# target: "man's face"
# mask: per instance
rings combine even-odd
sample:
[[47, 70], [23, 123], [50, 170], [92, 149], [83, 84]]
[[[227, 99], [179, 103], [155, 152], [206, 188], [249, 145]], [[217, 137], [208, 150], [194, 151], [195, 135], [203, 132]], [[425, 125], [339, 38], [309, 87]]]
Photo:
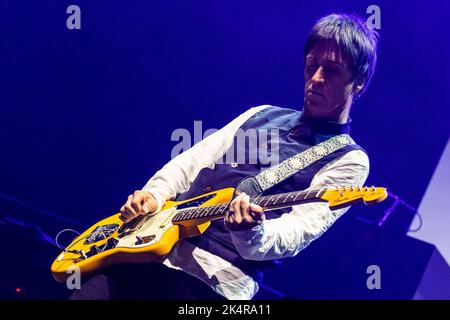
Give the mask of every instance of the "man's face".
[[351, 62], [350, 58], [342, 54], [336, 45], [327, 47], [315, 46], [307, 55], [305, 61], [305, 70], [304, 107], [306, 116], [334, 121], [342, 120], [342, 115], [349, 112], [353, 97], [352, 92], [354, 84], [350, 70]]

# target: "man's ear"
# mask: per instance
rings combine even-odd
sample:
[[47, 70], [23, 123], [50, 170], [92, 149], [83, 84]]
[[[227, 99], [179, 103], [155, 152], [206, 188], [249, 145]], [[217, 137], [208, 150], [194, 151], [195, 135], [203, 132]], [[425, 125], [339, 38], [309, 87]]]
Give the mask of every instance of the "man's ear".
[[353, 94], [356, 96], [363, 90], [365, 82], [365, 80], [364, 78], [360, 78], [356, 80], [355, 81], [353, 88]]

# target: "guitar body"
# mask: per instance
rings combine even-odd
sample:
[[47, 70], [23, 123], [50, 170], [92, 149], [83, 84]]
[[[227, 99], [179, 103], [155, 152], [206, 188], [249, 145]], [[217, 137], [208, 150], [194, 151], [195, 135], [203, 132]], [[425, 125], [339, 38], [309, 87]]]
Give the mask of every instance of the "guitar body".
[[167, 255], [178, 241], [184, 238], [202, 234], [209, 226], [213, 218], [209, 217], [177, 222], [172, 221], [174, 216], [184, 210], [188, 210], [194, 207], [201, 207], [228, 204], [234, 193], [234, 188], [226, 188], [186, 200], [177, 202], [167, 201], [158, 213], [138, 217], [129, 223], [125, 224], [119, 219], [119, 213], [102, 220], [92, 226], [76, 238], [72, 242], [55, 260], [51, 266], [51, 270], [55, 279], [60, 282], [64, 282], [70, 276], [72, 269], [78, 267], [82, 276], [88, 276], [106, 267], [122, 263], [139, 263], [155, 261]]
[[[121, 222], [119, 213], [98, 222], [76, 238], [55, 260], [51, 266], [51, 270], [55, 279], [60, 282], [65, 282], [72, 272], [78, 268], [82, 276], [88, 276], [106, 267], [121, 263], [139, 263], [155, 261], [167, 255], [178, 241], [185, 238], [200, 235], [209, 227], [211, 221], [225, 217], [229, 204], [234, 194], [235, 188], [226, 188], [186, 200], [177, 202], [167, 201], [158, 213], [139, 216], [127, 223]], [[363, 202], [367, 205], [381, 202], [388, 196], [386, 188], [378, 188], [373, 187], [340, 187], [315, 189], [268, 195], [259, 195], [249, 200], [258, 205], [265, 211], [289, 207], [299, 204], [311, 202], [326, 202], [331, 210], [354, 204], [358, 202]]]

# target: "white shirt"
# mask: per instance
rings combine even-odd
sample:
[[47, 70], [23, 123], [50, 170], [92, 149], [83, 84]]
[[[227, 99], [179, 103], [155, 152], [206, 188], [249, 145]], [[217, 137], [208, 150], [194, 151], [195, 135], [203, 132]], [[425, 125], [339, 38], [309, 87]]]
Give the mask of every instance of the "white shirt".
[[[268, 260], [294, 256], [322, 234], [343, 214], [347, 211], [348, 207], [333, 211], [329, 209], [327, 203], [319, 202], [314, 202], [293, 206], [290, 212], [282, 215], [278, 218], [265, 220], [262, 224], [248, 230], [231, 232], [233, 242], [242, 257], [251, 260]], [[215, 162], [223, 157], [225, 153], [232, 144], [235, 133], [252, 115], [270, 106], [264, 105], [249, 109], [221, 129], [196, 144], [191, 148], [171, 160], [148, 181], [143, 190], [152, 193], [158, 203], [159, 211], [166, 200], [173, 199], [178, 195], [188, 190], [202, 168], [214, 169]], [[190, 243], [182, 240], [177, 243], [169, 254], [162, 261], [163, 265], [183, 271], [207, 283], [214, 291], [228, 299], [245, 300], [251, 299], [258, 290], [258, 284], [251, 277], [229, 262], [214, 254], [197, 247]], [[369, 159], [363, 151], [353, 150], [325, 165], [313, 178], [309, 188], [315, 188], [325, 186], [363, 186], [368, 176], [369, 170]]]

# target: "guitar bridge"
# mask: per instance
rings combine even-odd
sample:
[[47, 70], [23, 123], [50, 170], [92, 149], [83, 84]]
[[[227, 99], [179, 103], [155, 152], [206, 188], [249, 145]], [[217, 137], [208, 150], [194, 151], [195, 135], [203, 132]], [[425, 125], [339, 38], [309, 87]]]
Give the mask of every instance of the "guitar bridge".
[[84, 242], [85, 245], [94, 243], [107, 238], [113, 234], [118, 228], [119, 230], [119, 225], [117, 224], [107, 224], [109, 225], [99, 226], [93, 230], [91, 234], [89, 234]]

